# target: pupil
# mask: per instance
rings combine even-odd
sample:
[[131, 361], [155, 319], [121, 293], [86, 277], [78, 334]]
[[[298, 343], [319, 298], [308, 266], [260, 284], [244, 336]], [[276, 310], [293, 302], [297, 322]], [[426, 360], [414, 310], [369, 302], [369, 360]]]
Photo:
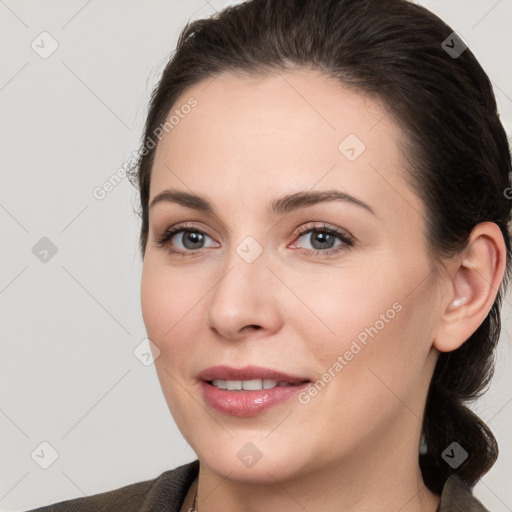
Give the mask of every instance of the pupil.
[[201, 233], [193, 232], [187, 232], [185, 233], [184, 234], [183, 240], [184, 246], [188, 249], [194, 249], [200, 247], [203, 242], [203, 236]]
[[[331, 234], [327, 233], [318, 232], [316, 233], [312, 233], [312, 246], [316, 249], [321, 249], [332, 248], [334, 242], [334, 238]], [[319, 244], [315, 244], [318, 240]]]

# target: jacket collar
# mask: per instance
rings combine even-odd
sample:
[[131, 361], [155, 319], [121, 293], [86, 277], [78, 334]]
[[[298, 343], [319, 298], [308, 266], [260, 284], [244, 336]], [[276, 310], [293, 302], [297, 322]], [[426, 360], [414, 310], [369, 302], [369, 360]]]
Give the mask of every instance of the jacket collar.
[[443, 488], [438, 512], [488, 512], [488, 510], [474, 497], [470, 488], [455, 474], [452, 474], [447, 480]]

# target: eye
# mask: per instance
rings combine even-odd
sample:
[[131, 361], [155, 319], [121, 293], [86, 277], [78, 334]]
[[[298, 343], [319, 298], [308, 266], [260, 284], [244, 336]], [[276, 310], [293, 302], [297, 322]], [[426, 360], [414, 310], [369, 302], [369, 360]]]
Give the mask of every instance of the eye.
[[176, 226], [165, 231], [156, 243], [160, 247], [167, 246], [170, 253], [179, 253], [184, 254], [194, 252], [200, 252], [200, 250], [210, 247], [218, 247], [218, 244], [202, 230], [195, 227]]
[[345, 232], [343, 232], [337, 228], [332, 227], [325, 225], [319, 226], [307, 226], [299, 230], [297, 241], [290, 247], [297, 248], [304, 249], [304, 254], [330, 254], [354, 246], [354, 240], [352, 236]]
[[[301, 249], [304, 254], [325, 255], [348, 249], [355, 244], [355, 239], [349, 234], [337, 228], [324, 224], [320, 226], [316, 225], [311, 225], [305, 226], [298, 230], [296, 241], [289, 247]], [[167, 247], [169, 254], [193, 255], [197, 255], [201, 254], [203, 249], [220, 246], [207, 233], [195, 226], [190, 226], [178, 225], [166, 230], [156, 242], [157, 247]]]

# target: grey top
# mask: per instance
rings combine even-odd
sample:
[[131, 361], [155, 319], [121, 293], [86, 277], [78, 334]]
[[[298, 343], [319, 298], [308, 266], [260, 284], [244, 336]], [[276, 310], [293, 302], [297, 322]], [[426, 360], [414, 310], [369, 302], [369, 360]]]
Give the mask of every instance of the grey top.
[[[123, 512], [179, 512], [190, 487], [198, 475], [199, 469], [199, 461], [197, 460], [167, 471], [154, 479], [135, 483], [114, 490], [93, 495], [64, 501], [34, 509], [26, 512], [104, 512], [108, 511]], [[473, 496], [471, 491], [456, 475], [451, 475], [444, 486], [438, 512], [490, 512]]]

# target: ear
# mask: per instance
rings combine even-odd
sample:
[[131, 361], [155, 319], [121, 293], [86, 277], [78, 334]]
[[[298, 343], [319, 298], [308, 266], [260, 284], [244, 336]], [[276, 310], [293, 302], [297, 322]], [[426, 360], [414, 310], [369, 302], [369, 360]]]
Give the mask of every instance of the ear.
[[454, 259], [449, 272], [449, 285], [443, 299], [442, 312], [434, 338], [434, 347], [441, 352], [448, 352], [459, 348], [477, 329], [486, 318], [494, 302], [505, 273], [506, 265], [506, 246], [500, 229], [495, 223], [485, 222], [479, 224], [472, 230], [468, 244], [462, 255]]

